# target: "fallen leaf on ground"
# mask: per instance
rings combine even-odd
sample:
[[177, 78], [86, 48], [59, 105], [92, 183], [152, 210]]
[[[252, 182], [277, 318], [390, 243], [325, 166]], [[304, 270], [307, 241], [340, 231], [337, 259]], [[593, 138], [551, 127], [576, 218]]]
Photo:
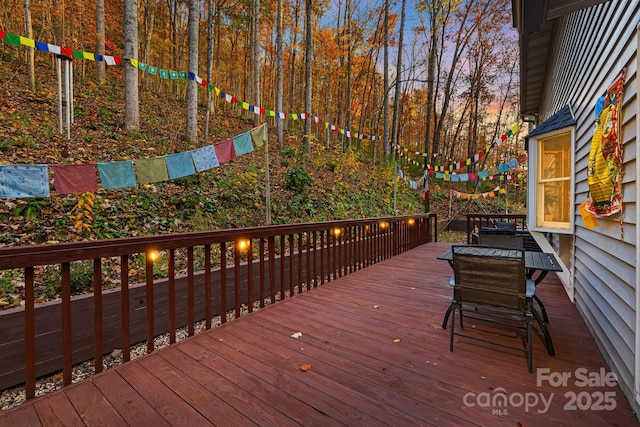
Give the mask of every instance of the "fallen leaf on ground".
[[400, 339], [394, 339], [393, 342], [396, 343], [400, 342]]
[[304, 363], [306, 364], [304, 364], [300, 366], [300, 370], [305, 371], [305, 372], [311, 369], [311, 365]]
[[295, 333], [291, 335], [291, 337], [296, 339], [301, 337], [302, 336], [302, 332], [295, 332]]

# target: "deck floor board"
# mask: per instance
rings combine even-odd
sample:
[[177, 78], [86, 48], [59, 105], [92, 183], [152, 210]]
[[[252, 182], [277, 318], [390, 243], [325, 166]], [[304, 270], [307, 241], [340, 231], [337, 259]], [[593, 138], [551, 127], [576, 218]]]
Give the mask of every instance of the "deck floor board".
[[[108, 425], [341, 426], [413, 425], [426, 426], [536, 426], [619, 426], [640, 425], [619, 387], [577, 387], [573, 374], [581, 367], [591, 374], [607, 365], [574, 306], [570, 303], [558, 278], [550, 273], [536, 290], [546, 305], [556, 356], [549, 356], [539, 334], [533, 337], [534, 374], [528, 374], [524, 353], [456, 337], [454, 351], [449, 352], [449, 329], [442, 330], [442, 320], [451, 298], [449, 264], [435, 259], [449, 247], [445, 243], [431, 243], [340, 278], [160, 350], [4, 412], [0, 413], [0, 425], [92, 425], [109, 420]], [[592, 399], [605, 392], [613, 395], [616, 410], [572, 410], [568, 406], [572, 394]], [[474, 334], [486, 334], [505, 343], [522, 346], [522, 333], [494, 329], [465, 318], [465, 331]], [[547, 381], [537, 384], [537, 370], [572, 374], [566, 386], [555, 387]], [[499, 400], [485, 405], [481, 397], [493, 399], [501, 393], [511, 399], [503, 406]], [[518, 403], [517, 396], [540, 400], [528, 408]], [[301, 370], [302, 364], [310, 364], [310, 371]], [[290, 336], [297, 331], [303, 335], [296, 339]], [[540, 398], [551, 402], [546, 407]]]

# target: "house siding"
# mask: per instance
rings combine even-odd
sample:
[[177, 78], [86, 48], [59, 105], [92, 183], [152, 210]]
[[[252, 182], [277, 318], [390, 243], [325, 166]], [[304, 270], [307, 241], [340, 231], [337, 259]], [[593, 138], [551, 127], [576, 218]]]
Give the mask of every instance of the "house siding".
[[[620, 386], [635, 410], [639, 409], [634, 396], [636, 365], [636, 309], [637, 205], [638, 191], [636, 170], [638, 103], [638, 72], [637, 68], [638, 40], [637, 28], [640, 23], [640, 1], [613, 0], [560, 18], [554, 23], [554, 35], [550, 51], [546, 83], [539, 113], [542, 122], [567, 104], [571, 105], [577, 122], [575, 129], [575, 174], [574, 181], [575, 227], [572, 266], [575, 303], [608, 363], [608, 368], [617, 374]], [[621, 117], [621, 140], [624, 148], [623, 167], [624, 172], [623, 181], [624, 212], [622, 226], [618, 217], [611, 219], [599, 218], [600, 227], [587, 230], [579, 214], [578, 205], [587, 198], [588, 188], [586, 169], [594, 127], [594, 106], [597, 99], [617, 77], [625, 66], [627, 70]]]

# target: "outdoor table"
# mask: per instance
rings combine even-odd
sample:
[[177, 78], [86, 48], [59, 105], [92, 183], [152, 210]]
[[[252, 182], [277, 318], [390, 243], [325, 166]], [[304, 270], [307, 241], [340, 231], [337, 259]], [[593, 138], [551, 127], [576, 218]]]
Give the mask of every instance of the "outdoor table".
[[[546, 276], [550, 271], [561, 272], [562, 268], [556, 259], [554, 254], [550, 253], [533, 251], [525, 251], [525, 265], [527, 278], [535, 281], [536, 287]], [[489, 256], [498, 254], [504, 251], [509, 251], [510, 249], [491, 247], [470, 245], [468, 249], [477, 253], [479, 250], [481, 255]], [[453, 269], [453, 258], [452, 251], [451, 248], [436, 258], [447, 261]], [[537, 295], [534, 295], [534, 299], [537, 301], [543, 316], [545, 322], [549, 321], [544, 305]], [[534, 280], [533, 276], [536, 272], [540, 272]]]

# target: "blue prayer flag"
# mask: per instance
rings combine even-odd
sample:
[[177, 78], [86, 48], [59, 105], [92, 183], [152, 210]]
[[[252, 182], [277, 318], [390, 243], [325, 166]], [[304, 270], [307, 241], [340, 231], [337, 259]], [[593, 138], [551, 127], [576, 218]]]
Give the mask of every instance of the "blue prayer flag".
[[49, 197], [50, 193], [48, 178], [48, 169], [47, 165], [0, 165], [0, 197], [18, 198], [35, 197]]
[[106, 189], [127, 188], [136, 187], [137, 184], [133, 162], [130, 159], [125, 161], [118, 161], [114, 162], [98, 163], [98, 168], [102, 187]]
[[194, 175], [196, 172], [194, 165], [192, 156], [190, 152], [183, 153], [178, 153], [170, 155], [165, 156], [165, 159], [169, 176], [172, 179], [174, 179], [190, 175]]

